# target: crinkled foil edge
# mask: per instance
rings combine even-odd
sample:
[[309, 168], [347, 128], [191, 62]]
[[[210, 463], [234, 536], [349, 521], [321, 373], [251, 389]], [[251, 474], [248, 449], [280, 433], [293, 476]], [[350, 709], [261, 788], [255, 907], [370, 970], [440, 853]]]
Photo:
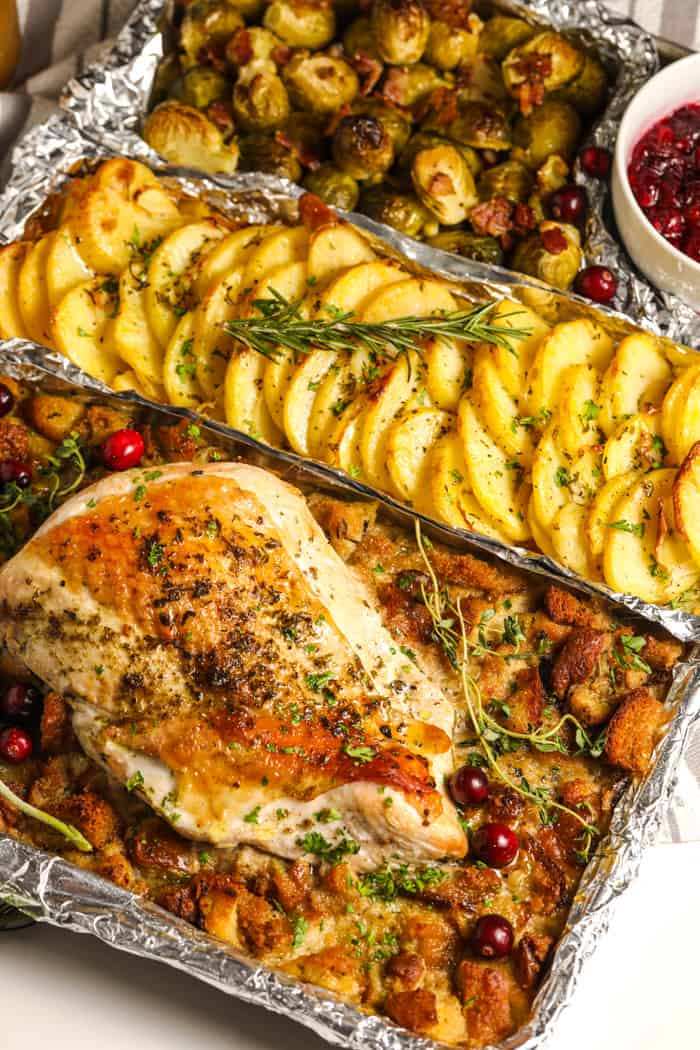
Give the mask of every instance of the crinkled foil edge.
[[[410, 1034], [379, 1017], [369, 1016], [331, 995], [240, 957], [231, 949], [161, 909], [63, 860], [0, 834], [0, 899], [38, 920], [95, 937], [118, 950], [168, 964], [239, 999], [296, 1020], [330, 1042], [357, 1050], [431, 1050], [439, 1044]], [[529, 1023], [499, 1045], [500, 1050], [537, 1050], [549, 1038], [562, 1011], [570, 1004], [582, 969], [609, 924], [618, 898], [635, 878], [645, 849], [653, 842], [673, 795], [678, 768], [691, 727], [700, 720], [700, 647], [695, 647], [686, 662], [675, 669], [666, 707], [673, 713], [666, 735], [657, 748], [652, 770], [640, 783], [631, 785], [617, 804], [609, 832], [586, 869], [549, 972], [536, 999]], [[128, 402], [148, 409], [164, 420], [190, 413], [159, 407], [133, 393], [114, 395], [97, 381], [89, 380], [65, 358], [21, 339], [0, 345], [0, 372], [53, 392], [71, 391], [78, 396], [98, 396], [115, 405]], [[243, 455], [282, 474], [293, 483], [321, 486], [354, 499], [362, 495], [361, 488], [323, 468], [261, 446], [257, 442], [205, 420], [199, 424], [225, 445], [231, 455]], [[386, 501], [385, 513], [405, 525], [406, 514]], [[460, 545], [470, 546], [465, 536]]]
[[[14, 150], [14, 172], [0, 199], [0, 243], [22, 238], [26, 220], [44, 206], [47, 195], [58, 190], [71, 171], [81, 162], [123, 153], [120, 147], [110, 148], [87, 139], [66, 115], [59, 115], [30, 130]], [[486, 267], [425, 245], [361, 215], [348, 213], [343, 216], [371, 237], [381, 241], [381, 249], [421, 270], [440, 274], [460, 286], [466, 296], [480, 301], [536, 292], [546, 295], [549, 306], [559, 306], [569, 317], [583, 313], [611, 326], [619, 339], [635, 330], [627, 317], [613, 311], [592, 308], [590, 303], [551, 291], [535, 280], [527, 280], [509, 271]], [[295, 218], [298, 198], [304, 190], [285, 179], [252, 173], [221, 177], [207, 177], [182, 169], [156, 167], [162, 177], [192, 194], [202, 194], [233, 218], [250, 222], [289, 221]], [[603, 583], [590, 583], [547, 557], [476, 534], [444, 526], [440, 528], [448, 543], [468, 536], [473, 545], [513, 565], [564, 582], [587, 594], [599, 594], [660, 625], [682, 641], [700, 639], [700, 617], [679, 608], [659, 607], [631, 595], [619, 594]], [[352, 486], [367, 498], [380, 498], [384, 504], [401, 510], [409, 522], [420, 516], [386, 495], [352, 480]], [[318, 467], [328, 475], [347, 480], [343, 474], [328, 467]], [[213, 424], [223, 434], [237, 433], [224, 424]], [[291, 453], [279, 453], [293, 460], [302, 461]], [[83, 376], [84, 383], [95, 383], [90, 377]]]
[[[82, 132], [104, 145], [158, 163], [159, 159], [140, 137], [139, 130], [148, 108], [158, 62], [168, 50], [167, 14], [170, 0], [144, 0], [135, 9], [105, 60], [91, 65], [83, 75], [68, 82], [61, 102]], [[620, 120], [631, 98], [658, 69], [659, 61], [654, 39], [633, 21], [608, 10], [597, 0], [495, 0], [495, 8], [577, 34], [598, 51], [614, 76], [614, 87], [604, 114], [595, 124], [587, 141], [614, 151]], [[577, 161], [574, 171], [576, 181], [585, 186], [591, 206], [584, 233], [584, 248], [587, 261], [607, 265], [619, 276], [618, 308], [647, 329], [690, 346], [700, 346], [700, 318], [693, 309], [674, 296], [659, 291], [638, 272], [616, 235], [608, 183], [586, 175]], [[499, 279], [500, 269], [474, 264], [474, 274], [489, 279]]]

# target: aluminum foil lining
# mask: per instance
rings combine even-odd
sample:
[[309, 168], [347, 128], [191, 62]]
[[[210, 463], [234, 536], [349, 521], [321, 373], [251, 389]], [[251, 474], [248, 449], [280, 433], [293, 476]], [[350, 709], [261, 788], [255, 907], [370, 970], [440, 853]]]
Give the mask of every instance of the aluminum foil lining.
[[[627, 317], [613, 311], [593, 308], [587, 301], [553, 291], [534, 279], [526, 279], [506, 270], [489, 267], [429, 247], [359, 214], [344, 214], [346, 218], [372, 238], [382, 240], [378, 250], [396, 258], [416, 273], [435, 272], [452, 281], [456, 289], [472, 301], [496, 301], [508, 295], [532, 303], [536, 297], [536, 309], [552, 323], [585, 315], [605, 324], [618, 340], [636, 330]], [[59, 115], [30, 130], [14, 149], [12, 177], [0, 198], [0, 243], [21, 238], [27, 219], [44, 206], [47, 195], [57, 190], [79, 163], [124, 153], [119, 145], [111, 149], [86, 138], [67, 115]], [[233, 218], [250, 222], [294, 221], [302, 189], [285, 179], [252, 173], [221, 177], [206, 177], [181, 169], [158, 167], [158, 173], [165, 180], [192, 194], [201, 194]], [[587, 594], [600, 594], [625, 606], [632, 612], [657, 623], [682, 641], [700, 639], [700, 616], [683, 610], [653, 605], [631, 595], [621, 595], [602, 583], [590, 583], [543, 555], [502, 543], [478, 534], [441, 525], [439, 534], [449, 543], [462, 542], [466, 536], [474, 546], [512, 564], [566, 583]], [[350, 479], [337, 470], [318, 466], [324, 477], [334, 477], [349, 483], [356, 492], [402, 511], [408, 523], [421, 516], [407, 509], [390, 497]], [[210, 423], [220, 434], [243, 436], [226, 425]], [[674, 354], [696, 360], [693, 351], [674, 347]], [[303, 462], [293, 453], [279, 453], [289, 462]], [[84, 374], [81, 381], [96, 388], [105, 389]], [[65, 367], [63, 359], [50, 357]]]
[[[167, 18], [171, 5], [167, 0], [141, 0], [105, 60], [90, 66], [82, 76], [68, 82], [61, 103], [85, 134], [108, 147], [158, 163], [157, 155], [146, 145], [138, 132], [148, 109], [159, 59], [171, 49]], [[658, 69], [659, 59], [653, 38], [632, 21], [605, 8], [598, 0], [495, 0], [491, 7], [575, 34], [598, 52], [615, 80], [610, 102], [601, 118], [597, 121], [587, 141], [614, 151], [619, 122], [631, 98]], [[644, 328], [694, 347], [700, 347], [700, 315], [676, 297], [659, 291], [640, 274], [616, 237], [608, 183], [588, 176], [576, 162], [575, 179], [586, 188], [591, 204], [583, 238], [586, 261], [607, 264], [620, 277], [616, 305]], [[473, 271], [487, 277], [499, 272], [498, 268], [474, 264]]]
[[[38, 920], [93, 936], [119, 950], [166, 963], [236, 998], [289, 1017], [310, 1028], [330, 1042], [357, 1050], [430, 1050], [438, 1044], [410, 1034], [382, 1018], [365, 1014], [327, 992], [315, 989], [239, 956], [231, 949], [152, 904], [63, 860], [0, 834], [0, 899]], [[615, 808], [609, 832], [586, 869], [550, 970], [536, 999], [530, 1022], [500, 1045], [501, 1050], [536, 1050], [551, 1034], [559, 1014], [570, 1004], [583, 966], [607, 928], [617, 899], [633, 880], [645, 849], [653, 842], [673, 794], [678, 767], [692, 726], [700, 721], [700, 646], [694, 647], [687, 662], [676, 667], [666, 706], [674, 713], [666, 735], [657, 748], [653, 769], [642, 781], [628, 788]], [[83, 373], [64, 358], [20, 339], [0, 346], [0, 371], [49, 392], [69, 392], [76, 397], [99, 398], [114, 405], [126, 402], [148, 409], [162, 422], [189, 413], [155, 406], [133, 393], [114, 395], [95, 381], [86, 382]], [[294, 484], [325, 489], [352, 499], [362, 495], [361, 487], [325, 469], [263, 446], [205, 420], [199, 425], [231, 454], [273, 469]], [[406, 514], [386, 501], [384, 514], [405, 525]], [[454, 534], [452, 540], [468, 550], [471, 541]]]

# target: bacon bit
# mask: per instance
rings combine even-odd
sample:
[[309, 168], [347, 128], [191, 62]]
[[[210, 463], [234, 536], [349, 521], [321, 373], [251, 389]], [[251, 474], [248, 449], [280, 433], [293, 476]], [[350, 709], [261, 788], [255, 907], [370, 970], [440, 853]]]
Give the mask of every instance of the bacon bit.
[[443, 126], [449, 124], [458, 117], [458, 99], [457, 92], [449, 88], [441, 87], [430, 93], [426, 100], [421, 100], [417, 105], [414, 112], [415, 118], [420, 121], [430, 114], [432, 123]]
[[534, 229], [537, 225], [536, 218], [534, 211], [530, 206], [521, 202], [516, 202], [513, 220], [513, 227], [519, 233], [523, 234]]
[[454, 28], [471, 29], [471, 0], [424, 0], [424, 5], [431, 17]]
[[293, 49], [285, 45], [276, 45], [271, 52], [271, 56], [276, 65], [282, 67], [289, 63], [293, 55]]
[[512, 227], [512, 218], [513, 206], [511, 202], [505, 198], [496, 196], [475, 206], [470, 212], [469, 219], [475, 231], [479, 234], [486, 234], [496, 237], [507, 235]]
[[253, 59], [253, 52], [251, 35], [248, 29], [242, 27], [233, 34], [226, 45], [226, 52], [227, 56], [231, 62], [242, 67]]
[[299, 200], [299, 217], [303, 225], [309, 229], [314, 230], [323, 225], [338, 224], [340, 220], [335, 211], [327, 206], [317, 195], [307, 192]]
[[226, 132], [232, 131], [234, 127], [234, 120], [228, 103], [218, 100], [210, 103], [206, 108], [206, 115], [221, 131]]
[[405, 101], [408, 82], [408, 70], [404, 68], [394, 66], [389, 68], [379, 93], [383, 99], [398, 106], [403, 106]]
[[514, 64], [513, 69], [522, 82], [519, 87], [518, 94], [521, 112], [527, 117], [535, 106], [541, 105], [544, 100], [544, 79], [552, 73], [552, 59], [550, 55], [534, 53], [524, 56]]
[[383, 71], [383, 64], [373, 57], [362, 51], [355, 52], [350, 60], [351, 64], [355, 69], [360, 80], [360, 94], [366, 97], [372, 92], [380, 79]]
[[453, 181], [445, 172], [439, 172], [432, 178], [428, 187], [428, 191], [431, 195], [438, 196], [445, 196], [455, 192]]
[[210, 66], [218, 72], [225, 73], [227, 66], [227, 62], [225, 54], [225, 45], [221, 44], [210, 44], [203, 45], [197, 55], [198, 64]]
[[274, 136], [275, 140], [292, 154], [299, 162], [303, 166], [313, 170], [319, 167], [321, 162], [320, 153], [311, 146], [293, 139], [285, 131], [277, 130]]
[[553, 255], [558, 255], [567, 249], [568, 243], [566, 238], [562, 231], [558, 228], [551, 228], [542, 232], [541, 237], [543, 246], [546, 252]]
[[338, 109], [338, 111], [334, 114], [325, 130], [325, 135], [330, 137], [334, 135], [340, 123], [345, 117], [351, 113], [351, 109], [350, 105], [346, 103]]

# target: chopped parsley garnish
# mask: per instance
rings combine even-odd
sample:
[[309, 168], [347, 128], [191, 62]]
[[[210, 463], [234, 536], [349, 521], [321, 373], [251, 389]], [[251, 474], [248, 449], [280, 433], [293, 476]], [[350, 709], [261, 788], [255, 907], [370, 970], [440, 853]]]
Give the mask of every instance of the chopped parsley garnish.
[[590, 399], [585, 401], [582, 416], [583, 421], [595, 421], [598, 417], [602, 408]]
[[516, 615], [510, 615], [504, 619], [503, 642], [517, 647], [520, 643], [525, 641], [526, 637], [523, 631], [519, 620]]
[[343, 749], [344, 753], [358, 762], [362, 764], [370, 762], [376, 755], [376, 750], [370, 746], [362, 745], [354, 745], [346, 744]]
[[259, 824], [259, 816], [261, 807], [262, 806], [258, 805], [243, 817], [244, 821], [250, 824]]
[[313, 692], [322, 692], [325, 687], [331, 682], [335, 680], [337, 676], [332, 672], [323, 672], [321, 673], [311, 673], [306, 675], [306, 684]]
[[138, 788], [143, 787], [144, 783], [144, 779], [141, 771], [137, 771], [125, 782], [126, 791], [131, 792]]
[[292, 921], [294, 935], [292, 945], [293, 949], [296, 949], [300, 947], [304, 940], [308, 929], [308, 922], [304, 916], [297, 916]]
[[368, 873], [359, 877], [356, 883], [357, 890], [363, 896], [388, 902], [392, 901], [400, 893], [411, 895], [421, 894], [427, 887], [443, 881], [446, 877], [446, 873], [441, 869], [433, 867], [427, 867], [411, 870], [408, 865], [402, 864], [395, 868], [387, 867], [382, 870]]
[[571, 477], [567, 468], [562, 466], [559, 466], [556, 471], [554, 477], [555, 482], [558, 487], [569, 487], [571, 483]]
[[335, 865], [345, 856], [358, 854], [360, 848], [359, 844], [343, 834], [336, 843], [330, 843], [319, 831], [311, 831], [296, 840], [296, 844], [302, 847], [305, 852], [313, 854]]
[[607, 527], [619, 531], [630, 533], [640, 538], [644, 535], [645, 527], [643, 523], [631, 523], [623, 518], [618, 521], [607, 523]]

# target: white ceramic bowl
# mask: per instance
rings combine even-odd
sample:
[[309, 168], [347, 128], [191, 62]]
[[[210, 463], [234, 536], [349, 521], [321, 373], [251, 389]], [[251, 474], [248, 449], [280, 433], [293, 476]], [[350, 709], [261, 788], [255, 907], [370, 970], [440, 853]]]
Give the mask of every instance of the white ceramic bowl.
[[678, 295], [700, 312], [700, 264], [677, 249], [655, 230], [636, 201], [629, 184], [627, 170], [634, 147], [649, 128], [687, 103], [700, 103], [700, 52], [673, 63], [650, 79], [631, 101], [621, 121], [615, 151], [612, 179], [612, 202], [619, 233], [633, 261], [652, 283], [663, 290]]

